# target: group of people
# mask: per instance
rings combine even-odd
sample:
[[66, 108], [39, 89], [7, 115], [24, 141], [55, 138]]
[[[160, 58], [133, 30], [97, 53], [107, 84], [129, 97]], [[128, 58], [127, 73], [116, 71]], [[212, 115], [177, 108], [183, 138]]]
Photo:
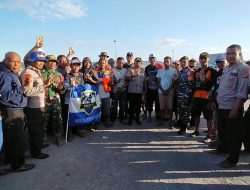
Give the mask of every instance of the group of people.
[[[24, 58], [24, 65], [22, 65], [21, 58], [17, 52], [7, 52], [3, 61], [0, 65], [0, 107], [3, 124], [3, 141], [4, 161], [5, 165], [0, 172], [9, 171], [25, 171], [33, 169], [36, 165], [25, 163], [25, 149], [24, 128], [28, 129], [30, 153], [32, 157], [38, 159], [47, 159], [49, 155], [42, 152], [42, 148], [47, 147], [47, 133], [54, 135], [57, 146], [62, 146], [64, 142], [64, 136], [66, 129], [71, 89], [82, 84], [98, 85], [98, 92], [101, 102], [101, 120], [106, 128], [114, 125], [117, 119], [124, 125], [132, 125], [134, 119], [137, 125], [142, 125], [140, 114], [143, 107], [145, 117], [148, 123], [152, 123], [152, 112], [155, 111], [155, 117], [159, 126], [167, 120], [168, 128], [179, 127], [178, 135], [185, 135], [188, 125], [194, 126], [194, 131], [190, 136], [194, 137], [200, 135], [199, 129], [201, 112], [207, 122], [207, 136], [203, 141], [209, 143], [216, 139], [216, 143], [212, 144], [215, 149], [215, 153], [228, 153], [228, 158], [219, 165], [223, 167], [233, 167], [238, 163], [242, 142], [244, 142], [245, 151], [250, 152], [250, 128], [249, 123], [250, 107], [244, 115], [244, 102], [248, 99], [249, 81], [249, 66], [242, 62], [241, 46], [234, 44], [226, 49], [226, 58], [218, 57], [216, 61], [218, 70], [208, 66], [209, 55], [206, 51], [199, 55], [199, 66], [195, 59], [190, 59], [186, 56], [181, 57], [178, 61], [173, 61], [170, 56], [165, 56], [163, 64], [159, 64], [154, 54], [149, 54], [149, 64], [144, 68], [140, 57], [134, 57], [132, 52], [128, 52], [126, 56], [127, 63], [123, 57], [119, 57], [115, 60], [109, 57], [107, 53], [103, 52], [99, 55], [100, 59], [95, 65], [88, 56], [81, 61], [78, 57], [73, 57], [74, 52], [71, 47], [67, 56], [63, 55], [55, 56], [46, 54], [43, 49], [43, 36], [37, 38], [36, 45], [27, 54]], [[79, 136], [83, 137], [86, 126], [76, 128]], [[73, 133], [72, 128], [68, 128], [68, 141], [72, 141]], [[92, 130], [97, 130], [98, 123], [94, 123], [87, 127]], [[173, 111], [175, 115], [175, 123], [173, 119]]]

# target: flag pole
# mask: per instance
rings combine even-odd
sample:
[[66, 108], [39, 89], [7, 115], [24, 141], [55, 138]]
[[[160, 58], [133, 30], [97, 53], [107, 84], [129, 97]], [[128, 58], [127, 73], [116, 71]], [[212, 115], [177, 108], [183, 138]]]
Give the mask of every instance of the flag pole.
[[[68, 127], [69, 116], [70, 104], [70, 100], [69, 98], [69, 103], [68, 110], [67, 119], [66, 132], [65, 142], [67, 143], [68, 137], [68, 131], [69, 125]], [[72, 88], [70, 91], [70, 97], [71, 99]]]
[[68, 134], [68, 129], [69, 125], [68, 127], [69, 114], [69, 107], [68, 109], [67, 119], [66, 132], [66, 136], [65, 141], [67, 144]]

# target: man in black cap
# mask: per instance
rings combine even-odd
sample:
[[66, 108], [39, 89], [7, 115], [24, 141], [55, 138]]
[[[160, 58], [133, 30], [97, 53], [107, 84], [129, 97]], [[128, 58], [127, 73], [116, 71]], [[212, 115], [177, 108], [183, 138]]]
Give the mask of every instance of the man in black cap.
[[[212, 117], [213, 113], [211, 107], [212, 94], [210, 91], [212, 87], [215, 83], [216, 77], [216, 70], [208, 66], [209, 58], [209, 54], [206, 52], [204, 52], [200, 54], [199, 59], [201, 66], [201, 68], [197, 69], [194, 74], [194, 82], [193, 101], [192, 114], [194, 118], [195, 124], [195, 131], [189, 136], [196, 137], [194, 136], [199, 136], [199, 129], [201, 112], [203, 112], [204, 117], [207, 121], [208, 134], [212, 129]], [[210, 138], [208, 135], [206, 138]]]
[[123, 67], [123, 68], [128, 69], [133, 65], [133, 53], [132, 52], [128, 52], [126, 56], [127, 61], [128, 62], [124, 64]]

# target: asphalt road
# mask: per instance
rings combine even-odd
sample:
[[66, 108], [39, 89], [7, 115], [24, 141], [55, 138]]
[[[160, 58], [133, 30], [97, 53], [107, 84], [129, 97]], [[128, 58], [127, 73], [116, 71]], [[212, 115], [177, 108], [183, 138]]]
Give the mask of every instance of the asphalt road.
[[[0, 177], [0, 189], [3, 190], [159, 190], [163, 189], [178, 190], [186, 190], [190, 189], [195, 190], [213, 190], [224, 189], [231, 190], [238, 189], [245, 190], [250, 189], [250, 167], [248, 164], [250, 161], [250, 155], [242, 153], [239, 165], [235, 168], [226, 170], [219, 167], [218, 163], [226, 158], [226, 156], [216, 155], [206, 152], [209, 151], [207, 144], [201, 143], [206, 134], [202, 132], [200, 137], [192, 138], [187, 135], [181, 136], [176, 135], [177, 129], [173, 130], [167, 129], [167, 122], [165, 126], [155, 127], [155, 120], [150, 124], [144, 122], [142, 126], [134, 124], [130, 127], [122, 125], [117, 122], [114, 127], [107, 129], [101, 126], [97, 132], [88, 132], [85, 138], [75, 137], [73, 142], [68, 143], [63, 146], [58, 148], [51, 138], [51, 145], [43, 151], [49, 153], [50, 157], [45, 160], [37, 160], [30, 158], [27, 152], [27, 162], [32, 162], [36, 164], [36, 168], [28, 172], [18, 173], [11, 173], [8, 175]], [[202, 118], [201, 129], [205, 130], [205, 123]]]

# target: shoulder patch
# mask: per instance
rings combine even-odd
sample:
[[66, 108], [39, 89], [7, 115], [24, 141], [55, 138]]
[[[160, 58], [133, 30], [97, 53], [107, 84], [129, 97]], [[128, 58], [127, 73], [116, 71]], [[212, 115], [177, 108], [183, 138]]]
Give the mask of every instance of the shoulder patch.
[[247, 78], [249, 75], [249, 68], [243, 68], [241, 74], [241, 75], [243, 78]]

